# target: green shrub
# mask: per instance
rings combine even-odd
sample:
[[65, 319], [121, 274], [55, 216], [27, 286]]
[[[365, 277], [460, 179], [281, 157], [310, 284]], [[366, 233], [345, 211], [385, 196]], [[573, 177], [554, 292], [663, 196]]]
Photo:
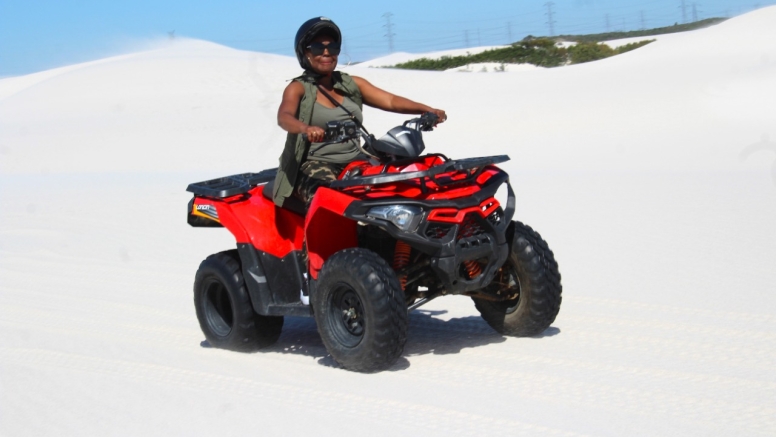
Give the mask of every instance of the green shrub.
[[655, 38], [650, 40], [645, 40], [637, 42], [631, 43], [621, 46], [616, 49], [617, 54], [621, 54], [629, 51], [634, 50], [655, 41]]
[[568, 48], [570, 63], [573, 64], [585, 63], [602, 59], [615, 55], [617, 52], [606, 44], [591, 42], [582, 42]]
[[438, 59], [422, 58], [395, 65], [394, 68], [425, 70], [445, 70], [459, 67], [474, 63], [492, 62], [503, 63], [528, 63], [545, 67], [553, 67], [565, 64], [567, 59], [566, 48], [558, 47], [554, 41], [550, 39], [543, 38], [518, 42], [506, 47], [486, 51], [472, 55], [456, 56], [444, 56]]
[[464, 55], [460, 56], [444, 56], [438, 59], [422, 58], [395, 65], [394, 67], [397, 68], [421, 70], [445, 70], [463, 66], [472, 63], [471, 55]]

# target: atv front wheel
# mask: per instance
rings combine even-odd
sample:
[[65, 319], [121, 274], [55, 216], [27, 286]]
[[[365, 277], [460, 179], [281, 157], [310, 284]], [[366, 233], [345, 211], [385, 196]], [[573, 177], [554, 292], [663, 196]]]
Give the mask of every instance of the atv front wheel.
[[361, 372], [375, 372], [389, 367], [395, 363], [401, 355], [406, 341], [408, 317], [404, 294], [394, 272], [385, 260], [375, 253], [365, 249], [355, 248], [340, 251], [331, 256], [323, 265], [315, 291], [312, 297], [314, 313], [320, 334], [327, 350], [336, 361], [346, 369]]
[[484, 320], [499, 333], [512, 336], [535, 336], [546, 330], [556, 318], [560, 308], [562, 288], [557, 263], [552, 252], [541, 236], [530, 227], [520, 222], [514, 221], [511, 225], [508, 233], [511, 237], [510, 253], [504, 265], [497, 273], [493, 281], [485, 291], [494, 294], [499, 290], [501, 295], [517, 295], [513, 300], [497, 302], [474, 298], [474, 303]]
[[278, 340], [283, 326], [283, 317], [257, 315], [253, 309], [241, 270], [238, 252], [234, 250], [211, 255], [202, 262], [196, 274], [194, 286], [194, 300], [198, 321], [207, 340], [213, 347], [241, 351], [250, 351], [272, 345]]

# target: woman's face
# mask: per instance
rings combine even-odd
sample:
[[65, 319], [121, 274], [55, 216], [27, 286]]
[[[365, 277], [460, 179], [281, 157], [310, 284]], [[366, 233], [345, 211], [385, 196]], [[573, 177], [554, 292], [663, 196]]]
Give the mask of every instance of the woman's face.
[[[328, 50], [324, 50], [323, 54], [316, 56], [312, 54], [310, 48], [305, 48], [305, 55], [314, 71], [320, 74], [328, 74], [334, 71], [337, 65], [337, 56], [331, 54]], [[312, 40], [311, 43], [321, 43], [325, 45], [331, 44], [334, 40], [331, 36], [325, 35], [319, 35]]]

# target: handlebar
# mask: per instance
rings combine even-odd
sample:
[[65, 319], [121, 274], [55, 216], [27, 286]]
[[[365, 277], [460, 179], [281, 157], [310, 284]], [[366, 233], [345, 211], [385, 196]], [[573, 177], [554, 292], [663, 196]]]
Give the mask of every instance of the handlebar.
[[[327, 123], [322, 144], [316, 147], [315, 152], [331, 144], [341, 143], [355, 139], [363, 138], [367, 146], [371, 146], [374, 141], [377, 141], [374, 135], [369, 134], [361, 124], [354, 121], [331, 121]], [[427, 112], [418, 117], [403, 122], [403, 126], [413, 125], [412, 129], [425, 132], [433, 130], [439, 120], [438, 116], [431, 112]], [[361, 151], [369, 156], [377, 158], [378, 157], [366, 150], [359, 142], [358, 146]], [[306, 141], [310, 141], [306, 134], [302, 134]], [[314, 151], [308, 152], [312, 155]]]
[[[324, 135], [322, 143], [337, 143], [346, 141], [358, 137], [359, 132], [358, 132], [356, 124], [353, 122], [346, 122], [332, 121], [327, 123], [326, 127], [324, 129]], [[301, 134], [305, 140], [310, 141], [307, 134]]]
[[439, 118], [437, 115], [431, 112], [426, 112], [420, 116], [420, 117], [405, 121], [403, 124], [405, 127], [410, 124], [414, 124], [416, 129], [420, 131], [432, 131], [438, 122]]

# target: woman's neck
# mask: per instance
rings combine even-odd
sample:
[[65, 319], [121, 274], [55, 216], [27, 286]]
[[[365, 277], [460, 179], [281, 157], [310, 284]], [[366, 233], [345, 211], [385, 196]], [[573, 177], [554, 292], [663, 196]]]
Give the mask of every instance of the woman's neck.
[[324, 75], [320, 75], [316, 81], [318, 84], [329, 90], [333, 88], [333, 81], [331, 73]]

